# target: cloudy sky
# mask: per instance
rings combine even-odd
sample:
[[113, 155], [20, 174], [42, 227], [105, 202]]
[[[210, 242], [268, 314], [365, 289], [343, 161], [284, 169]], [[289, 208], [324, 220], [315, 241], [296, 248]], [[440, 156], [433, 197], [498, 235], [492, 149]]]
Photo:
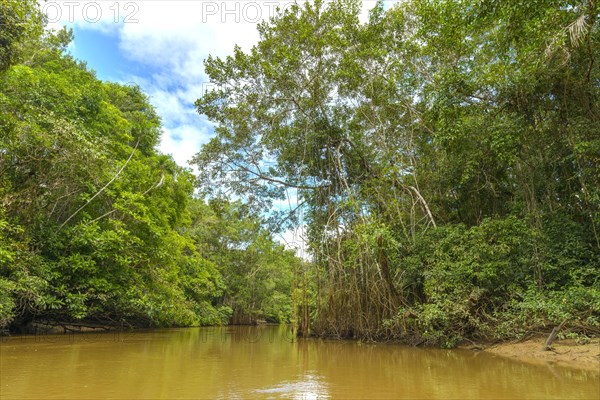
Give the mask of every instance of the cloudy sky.
[[[233, 0], [221, 1], [197, 0], [154, 0], [122, 1], [110, 0], [82, 1], [47, 1], [41, 2], [42, 9], [49, 19], [51, 27], [60, 27], [66, 25], [74, 29], [75, 39], [69, 50], [73, 56], [87, 62], [100, 79], [139, 85], [149, 97], [162, 119], [164, 129], [160, 149], [164, 153], [171, 154], [180, 165], [187, 165], [187, 161], [208, 141], [213, 132], [213, 126], [205, 117], [196, 113], [193, 103], [210, 84], [204, 71], [203, 62], [209, 55], [224, 56], [230, 54], [236, 44], [248, 51], [258, 40], [256, 24], [276, 13], [276, 7], [284, 8], [290, 5], [291, 1]], [[363, 0], [363, 16], [375, 4], [375, 0]], [[391, 5], [391, 0], [385, 6]]]

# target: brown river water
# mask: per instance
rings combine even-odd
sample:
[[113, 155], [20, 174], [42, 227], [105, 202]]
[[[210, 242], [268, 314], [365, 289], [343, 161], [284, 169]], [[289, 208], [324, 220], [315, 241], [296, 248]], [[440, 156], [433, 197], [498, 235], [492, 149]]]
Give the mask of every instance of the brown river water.
[[296, 340], [286, 326], [193, 328], [114, 333], [16, 337], [0, 338], [0, 399], [288, 399], [594, 399], [600, 399], [600, 372], [572, 369], [549, 365], [531, 365], [481, 352], [416, 348], [390, 344], [364, 344], [348, 341]]

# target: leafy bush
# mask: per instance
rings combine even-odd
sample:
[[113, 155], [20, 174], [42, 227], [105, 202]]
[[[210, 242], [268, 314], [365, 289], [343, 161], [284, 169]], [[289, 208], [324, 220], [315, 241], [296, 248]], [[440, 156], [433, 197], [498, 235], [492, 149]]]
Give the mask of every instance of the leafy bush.
[[414, 271], [420, 264], [422, 277], [422, 297], [414, 301], [409, 313], [399, 313], [391, 323], [397, 326], [407, 326], [411, 334], [422, 338], [424, 342], [447, 347], [455, 345], [463, 338], [498, 339], [521, 337], [528, 332], [555, 326], [566, 320], [575, 331], [597, 331], [600, 312], [599, 271], [590, 257], [593, 252], [574, 224], [564, 224], [559, 237], [555, 221], [539, 229], [530, 228], [525, 222], [514, 217], [500, 219], [488, 219], [470, 229], [463, 225], [447, 225], [420, 237], [418, 242], [406, 255], [407, 269]]

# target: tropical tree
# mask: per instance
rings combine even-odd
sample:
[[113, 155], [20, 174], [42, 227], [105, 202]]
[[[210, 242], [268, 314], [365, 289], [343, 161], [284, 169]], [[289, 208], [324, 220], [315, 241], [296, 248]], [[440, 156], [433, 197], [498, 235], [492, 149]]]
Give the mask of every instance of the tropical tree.
[[[583, 285], [587, 297], [598, 298], [598, 274], [589, 272], [597, 266], [598, 243], [598, 118], [599, 72], [596, 52], [600, 37], [595, 2], [534, 1], [523, 5], [490, 1], [405, 1], [386, 11], [381, 2], [372, 9], [367, 22], [360, 24], [358, 1], [315, 2], [296, 5], [259, 26], [260, 42], [246, 54], [236, 47], [231, 57], [206, 59], [206, 70], [218, 89], [203, 95], [195, 105], [217, 125], [215, 136], [194, 159], [200, 170], [200, 188], [213, 195], [233, 193], [265, 208], [293, 188], [308, 228], [317, 291], [314, 295], [313, 326], [320, 334], [369, 338], [391, 337], [439, 343], [444, 336], [455, 338], [441, 344], [451, 345], [465, 335], [515, 335], [515, 330], [499, 334], [489, 327], [514, 319], [514, 310], [556, 289], [564, 292]], [[537, 324], [558, 323], [558, 313], [597, 327], [598, 308], [551, 313], [550, 301], [538, 315]], [[474, 250], [463, 258], [454, 247]], [[452, 309], [457, 303], [466, 304], [458, 312]], [[507, 288], [498, 279], [512, 283]], [[561, 224], [569, 229], [555, 230]]]

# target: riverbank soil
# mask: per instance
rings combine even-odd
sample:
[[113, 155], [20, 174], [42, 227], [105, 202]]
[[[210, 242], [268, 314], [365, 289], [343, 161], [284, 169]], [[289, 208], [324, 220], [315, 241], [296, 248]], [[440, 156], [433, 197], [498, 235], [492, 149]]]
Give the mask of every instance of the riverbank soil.
[[551, 345], [552, 349], [548, 351], [542, 350], [547, 337], [539, 337], [520, 342], [512, 342], [488, 346], [482, 350], [496, 355], [518, 359], [525, 362], [540, 364], [551, 363], [564, 366], [583, 369], [595, 370], [600, 372], [600, 338], [591, 339], [589, 343], [580, 344], [575, 341], [570, 339], [562, 340], [557, 340]]

